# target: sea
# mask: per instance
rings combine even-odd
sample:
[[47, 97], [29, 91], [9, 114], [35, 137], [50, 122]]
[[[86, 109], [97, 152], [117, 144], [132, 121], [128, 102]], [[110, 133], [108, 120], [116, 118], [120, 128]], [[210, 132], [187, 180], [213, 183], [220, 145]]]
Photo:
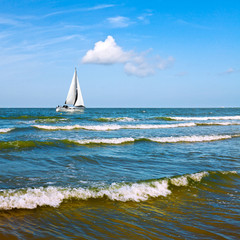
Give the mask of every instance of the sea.
[[57, 113], [54, 108], [0, 108], [0, 239], [149, 239], [240, 239], [240, 200], [239, 196], [240, 184], [240, 108], [93, 108], [89, 108], [77, 113]]

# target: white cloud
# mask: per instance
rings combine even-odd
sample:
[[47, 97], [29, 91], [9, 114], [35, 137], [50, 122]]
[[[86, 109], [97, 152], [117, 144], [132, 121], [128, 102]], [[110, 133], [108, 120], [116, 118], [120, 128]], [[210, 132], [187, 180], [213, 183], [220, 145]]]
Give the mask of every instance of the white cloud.
[[100, 4], [102, 5], [97, 5], [93, 7], [87, 8], [86, 11], [88, 10], [89, 11], [94, 10], [98, 10], [108, 8], [116, 6], [112, 4]]
[[125, 64], [124, 68], [125, 72], [129, 75], [134, 75], [140, 77], [146, 77], [155, 73], [154, 68], [152, 66], [145, 62], [139, 63], [129, 62]]
[[89, 50], [82, 59], [82, 63], [87, 64], [85, 63], [102, 64], [111, 64], [120, 63], [124, 64], [124, 70], [126, 74], [130, 75], [134, 75], [138, 77], [146, 77], [154, 74], [157, 69], [163, 70], [171, 66], [174, 62], [174, 58], [170, 56], [166, 59], [163, 59], [158, 56], [155, 59], [151, 58], [147, 58], [147, 56], [152, 49], [141, 53], [136, 53], [132, 51], [123, 51], [121, 47], [117, 45], [113, 37], [109, 35], [106, 40], [97, 42], [92, 50]]
[[0, 17], [0, 25], [10, 25], [18, 27], [18, 26], [22, 26], [22, 23], [18, 21], [11, 18], [5, 17]]
[[152, 16], [154, 14], [150, 13], [145, 13], [141, 15], [137, 18], [137, 19], [141, 21], [146, 24], [149, 24], [150, 22], [148, 18]]
[[219, 74], [222, 75], [229, 75], [233, 73], [239, 72], [239, 71], [231, 67], [225, 71]]
[[37, 49], [46, 48], [48, 46], [52, 45], [56, 45], [56, 44], [68, 41], [70, 41], [75, 38], [82, 39], [84, 38], [80, 35], [76, 35], [78, 34], [74, 35], [68, 35], [56, 38], [49, 39], [45, 41], [39, 41], [38, 43], [34, 44], [30, 44], [28, 43], [23, 46], [25, 50], [34, 50], [36, 51]]
[[128, 27], [131, 23], [129, 18], [121, 16], [116, 16], [118, 17], [107, 18], [107, 20], [111, 25], [112, 27], [117, 28], [121, 28]]
[[211, 29], [207, 26], [202, 25], [193, 23], [180, 19], [179, 19], [177, 20], [176, 21], [176, 22], [178, 25], [185, 26], [193, 28], [202, 29], [208, 30]]
[[227, 74], [229, 74], [234, 72], [235, 70], [233, 68], [229, 68], [227, 71], [224, 72]]
[[83, 58], [82, 61], [84, 63], [109, 64], [120, 63], [126, 62], [130, 59], [131, 55], [131, 52], [124, 52], [121, 47], [118, 46], [112, 36], [108, 36], [106, 40], [104, 42], [100, 41], [96, 43], [93, 50], [89, 50]]
[[52, 12], [45, 15], [42, 17], [45, 18], [50, 17], [56, 15], [66, 14], [76, 12], [80, 12], [91, 11], [100, 10], [102, 9], [114, 7], [116, 5], [110, 4], [100, 4], [102, 5], [97, 5], [92, 7], [86, 8], [77, 8], [61, 11]]
[[174, 63], [175, 59], [171, 56], [170, 55], [167, 59], [163, 59], [158, 56], [159, 61], [158, 59], [157, 69], [158, 68], [161, 70], [163, 70], [170, 67]]

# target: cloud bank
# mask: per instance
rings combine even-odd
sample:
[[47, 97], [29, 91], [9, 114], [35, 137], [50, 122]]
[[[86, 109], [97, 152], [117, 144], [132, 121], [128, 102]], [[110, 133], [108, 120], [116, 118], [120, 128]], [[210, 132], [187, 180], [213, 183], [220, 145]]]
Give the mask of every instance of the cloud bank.
[[147, 58], [148, 51], [144, 53], [136, 53], [133, 51], [125, 51], [119, 46], [117, 44], [112, 36], [109, 36], [103, 41], [96, 42], [94, 48], [88, 51], [82, 59], [82, 64], [103, 64], [107, 65], [119, 63], [124, 64], [124, 69], [125, 73], [129, 75], [133, 75], [139, 77], [146, 77], [155, 74], [156, 69], [163, 70], [171, 66], [174, 62], [174, 58], [170, 56], [166, 59], [163, 59], [158, 56], [157, 55], [155, 59]]

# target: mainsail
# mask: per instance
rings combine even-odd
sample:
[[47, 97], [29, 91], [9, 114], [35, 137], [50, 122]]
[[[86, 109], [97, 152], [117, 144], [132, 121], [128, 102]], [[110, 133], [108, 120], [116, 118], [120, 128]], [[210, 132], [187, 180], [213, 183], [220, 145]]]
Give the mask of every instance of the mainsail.
[[83, 98], [82, 95], [79, 82], [77, 75], [77, 72], [75, 67], [75, 70], [70, 87], [68, 93], [65, 103], [65, 104], [69, 104], [73, 105], [77, 107], [82, 106], [84, 106]]
[[76, 100], [74, 104], [74, 106], [78, 107], [79, 106], [84, 106], [84, 103], [82, 95], [80, 86], [79, 81], [77, 76], [77, 72], [76, 74], [77, 89], [76, 93], [77, 92]]

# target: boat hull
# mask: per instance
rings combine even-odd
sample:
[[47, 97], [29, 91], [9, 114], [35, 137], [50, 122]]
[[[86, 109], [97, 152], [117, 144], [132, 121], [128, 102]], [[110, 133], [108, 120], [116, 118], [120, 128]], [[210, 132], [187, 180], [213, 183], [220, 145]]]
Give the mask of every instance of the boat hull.
[[83, 107], [68, 107], [58, 106], [57, 108], [56, 106], [56, 111], [59, 112], [80, 112], [84, 111], [85, 107], [81, 106]]

